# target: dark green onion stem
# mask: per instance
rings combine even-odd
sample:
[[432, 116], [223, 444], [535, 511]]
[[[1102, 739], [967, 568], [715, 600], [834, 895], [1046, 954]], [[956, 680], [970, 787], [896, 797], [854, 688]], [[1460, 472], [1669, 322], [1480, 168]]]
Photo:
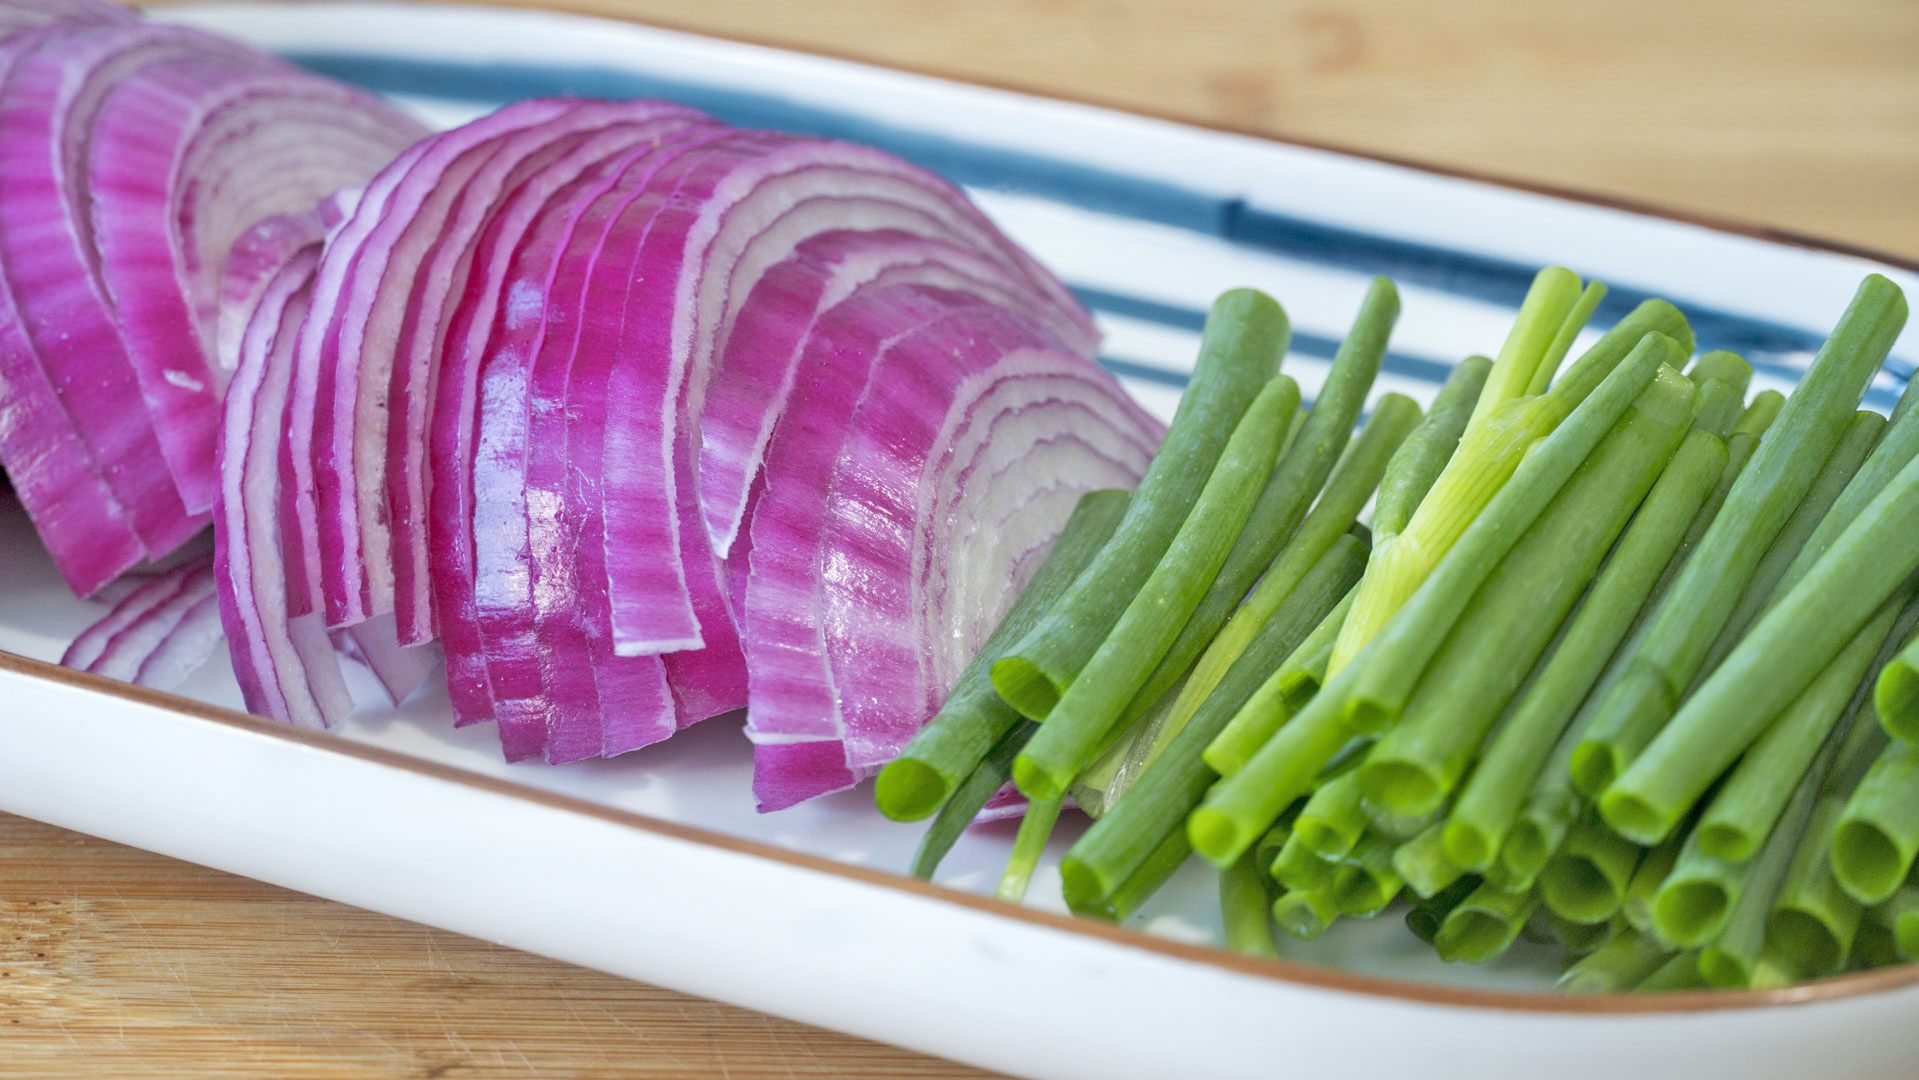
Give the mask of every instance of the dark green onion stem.
[[1336, 869], [1333, 880], [1333, 893], [1341, 914], [1364, 918], [1376, 915], [1387, 907], [1403, 888], [1403, 879], [1393, 865], [1394, 844], [1381, 837], [1369, 834], [1356, 848], [1349, 859]]
[[[1397, 291], [1389, 280], [1375, 277], [1297, 437], [1270, 474], [1227, 557], [1173, 643], [1153, 669], [1129, 707], [1129, 718], [1144, 715], [1190, 670], [1231, 618], [1245, 616], [1254, 624], [1238, 639], [1241, 646], [1277, 604], [1277, 581], [1267, 598], [1253, 597], [1261, 614], [1248, 616], [1240, 604], [1256, 580], [1289, 573], [1295, 582], [1353, 522], [1333, 509], [1314, 522], [1307, 511], [1335, 471], [1380, 368], [1400, 309]], [[1375, 441], [1396, 445], [1419, 419], [1417, 404], [1401, 395], [1388, 395], [1379, 401], [1372, 426], [1381, 429]], [[1184, 693], [1194, 698], [1174, 723], [1182, 723], [1232, 662], [1229, 655], [1209, 668], [1196, 669]], [[1362, 486], [1354, 516], [1378, 481], [1377, 471], [1368, 478], [1345, 477], [1348, 487]], [[1329, 486], [1327, 496], [1350, 502], [1351, 492]], [[1392, 449], [1368, 448], [1382, 466]], [[1283, 548], [1291, 558], [1274, 565]]]
[[[1625, 678], [1616, 686], [1599, 714], [1626, 713], [1644, 717], [1629, 726], [1656, 729], [1671, 716], [1750, 581], [1755, 568], [1841, 438], [1873, 373], [1879, 368], [1905, 320], [1906, 303], [1898, 288], [1882, 276], [1870, 274], [1728, 495], [1726, 502], [1665, 596]], [[1609, 791], [1602, 806], [1609, 823], [1642, 843], [1657, 843], [1681, 809], [1629, 791]], [[1905, 567], [1835, 635], [1831, 648], [1805, 650], [1814, 672], [1829, 659], [1910, 567]], [[1763, 619], [1686, 707], [1712, 709], [1694, 703], [1721, 700], [1726, 684], [1720, 677], [1748, 647], [1770, 620]], [[1763, 724], [1785, 701], [1774, 701], [1756, 721]], [[1797, 586], [1773, 611], [1782, 611], [1798, 591]], [[1773, 682], [1799, 683], [1811, 674], [1803, 671], [1791, 679]], [[1795, 685], [1774, 687], [1782, 694], [1795, 693]], [[1644, 771], [1633, 783], [1644, 784]], [[1718, 693], [1707, 691], [1719, 681]]]
[[1864, 907], [1840, 887], [1829, 864], [1833, 832], [1845, 804], [1842, 796], [1830, 793], [1818, 798], [1802, 839], [1793, 855], [1766, 925], [1766, 943], [1790, 959], [1799, 969], [1812, 976], [1840, 971], [1851, 952]]
[[1731, 387], [1741, 400], [1749, 388], [1753, 370], [1750, 363], [1737, 353], [1725, 350], [1714, 350], [1701, 354], [1687, 372], [1688, 378], [1696, 384], [1702, 385], [1709, 380], [1717, 380]]
[[970, 665], [963, 672], [937, 714], [878, 775], [874, 794], [880, 810], [894, 820], [916, 820], [933, 813], [1021, 719], [992, 687], [988, 671], [1001, 652], [1035, 625], [1091, 562], [1112, 535], [1128, 505], [1130, 493], [1118, 490], [1093, 491], [1081, 498], [1044, 562]]
[[912, 868], [913, 876], [930, 881], [939, 864], [990, 799], [1010, 779], [1012, 761], [1036, 728], [1030, 721], [1019, 721], [1004, 734], [967, 777], [955, 787], [922, 837]]
[[1278, 897], [1272, 905], [1271, 913], [1274, 921], [1288, 934], [1300, 940], [1312, 940], [1321, 935], [1339, 916], [1337, 903], [1329, 883], [1323, 887], [1292, 890]]
[[1219, 893], [1226, 948], [1244, 955], [1274, 957], [1279, 955], [1273, 939], [1270, 917], [1271, 891], [1268, 887], [1266, 875], [1250, 851], [1231, 867], [1219, 873]]
[[1448, 855], [1463, 865], [1482, 869], [1493, 863], [1529, 792], [1562, 735], [1627, 633], [1699, 508], [1724, 469], [1727, 457], [1723, 441], [1708, 432], [1695, 430], [1688, 434], [1647, 496], [1570, 621], [1561, 643], [1552, 653], [1476, 766], [1450, 815], [1446, 836]]
[[1367, 801], [1401, 815], [1436, 811], [1464, 775], [1490, 729], [1593, 577], [1621, 531], [1665, 467], [1692, 420], [1693, 387], [1669, 367], [1641, 394], [1631, 410], [1597, 446], [1478, 589], [1429, 667], [1400, 722], [1382, 737], [1359, 772]]
[[1858, 411], [1803, 498], [1756, 567], [1747, 587], [1708, 654], [1700, 671], [1709, 672], [1716, 668], [1773, 599], [1797, 581], [1785, 581], [1788, 569], [1802, 552], [1805, 545], [1873, 449], [1887, 423], [1884, 417], [1872, 411]]
[[1472, 963], [1487, 963], [1501, 955], [1509, 948], [1536, 907], [1539, 900], [1531, 891], [1508, 892], [1483, 883], [1447, 916], [1436, 935], [1433, 943], [1441, 958], [1449, 962], [1463, 960]]
[[[1718, 480], [1704, 501], [1633, 623], [1624, 644], [1617, 649], [1574, 720], [1571, 730], [1581, 733], [1568, 761], [1575, 789], [1589, 799], [1597, 796], [1657, 733], [1667, 716], [1659, 709], [1605, 708], [1614, 688], [1622, 683], [1667, 593], [1758, 446], [1759, 436], [1749, 432], [1735, 432], [1726, 440], [1727, 460]], [[1645, 683], [1651, 680], [1656, 697], [1659, 680], [1642, 676], [1634, 693], [1646, 693]]]
[[1879, 612], [1776, 719], [1733, 769], [1697, 826], [1698, 843], [1707, 854], [1737, 862], [1751, 858], [1777, 821], [1794, 787], [1842, 718], [1900, 610], [1899, 600], [1889, 600]]
[[1750, 633], [1680, 709], [1672, 721], [1607, 791], [1599, 803], [1608, 824], [1640, 843], [1657, 843], [1712, 780], [1752, 744], [1772, 717], [1785, 707], [1834, 657], [1919, 564], [1919, 460], [1908, 465], [1855, 520], [1808, 573], [1757, 622]]
[[1538, 877], [1538, 889], [1542, 902], [1559, 915], [1574, 922], [1595, 923], [1611, 919], [1621, 908], [1630, 881], [1643, 852], [1604, 827], [1603, 823], [1587, 819], [1576, 826]]
[[1458, 904], [1479, 887], [1480, 881], [1477, 877], [1467, 876], [1458, 879], [1430, 897], [1420, 900], [1409, 908], [1404, 918], [1405, 924], [1421, 941], [1431, 944], [1444, 920]]
[[1585, 994], [1618, 993], [1636, 988], [1671, 958], [1673, 952], [1656, 939], [1628, 927], [1615, 934], [1604, 944], [1568, 968], [1558, 980], [1557, 988], [1568, 993]]
[[1177, 831], [1187, 812], [1198, 802], [1217, 776], [1203, 761], [1202, 752], [1286, 654], [1290, 653], [1356, 580], [1364, 563], [1364, 545], [1350, 534], [1339, 539], [1268, 622], [1208, 700], [1131, 787], [1071, 848], [1061, 866], [1068, 900], [1091, 904], [1130, 877], [1167, 832]]
[[1443, 826], [1436, 824], [1403, 843], [1394, 852], [1393, 863], [1395, 870], [1416, 895], [1428, 899], [1440, 896], [1462, 879], [1469, 876], [1465, 870], [1446, 856], [1441, 837]]
[[1287, 317], [1277, 302], [1253, 289], [1235, 289], [1221, 295], [1214, 303], [1206, 323], [1194, 372], [1168, 431], [1111, 539], [1053, 607], [991, 666], [991, 681], [1003, 697], [1024, 715], [1038, 719], [1046, 716], [1144, 585], [1188, 517], [1242, 415], [1274, 375], [1290, 339]]
[[1844, 806], [1833, 837], [1831, 865], [1841, 887], [1863, 904], [1876, 904], [1890, 897], [1906, 879], [1919, 852], [1919, 746], [1895, 741], [1886, 746]]
[[1699, 972], [1697, 951], [1685, 951], [1674, 954], [1663, 964], [1632, 989], [1634, 993], [1658, 993], [1677, 992], [1699, 989], [1705, 985], [1703, 977]]
[[[1057, 798], [1095, 757], [1152, 666], [1163, 656], [1224, 560], [1252, 510], [1256, 494], [1272, 470], [1290, 416], [1299, 404], [1299, 388], [1288, 376], [1275, 376], [1246, 410], [1189, 515], [1147, 579], [1080, 672], [1047, 712], [1042, 726], [1015, 761], [1014, 778], [1022, 792], [1033, 798]], [[998, 672], [1014, 659], [1004, 658], [994, 666], [996, 686]]]
[[[1188, 719], [1240, 655], [1253, 636], [1336, 539], [1353, 528], [1362, 509], [1373, 496], [1388, 461], [1421, 417], [1417, 405], [1404, 395], [1388, 394], [1381, 399], [1371, 420], [1337, 465], [1313, 509], [1252, 591], [1222, 627], [1215, 623], [1203, 629], [1216, 630], [1177, 696], [1170, 724], [1176, 728]], [[1133, 706], [1148, 696], [1158, 700], [1150, 682]], [[1196, 612], [1187, 629], [1198, 628], [1201, 612]], [[1178, 669], [1183, 673], [1192, 658], [1179, 659]]]

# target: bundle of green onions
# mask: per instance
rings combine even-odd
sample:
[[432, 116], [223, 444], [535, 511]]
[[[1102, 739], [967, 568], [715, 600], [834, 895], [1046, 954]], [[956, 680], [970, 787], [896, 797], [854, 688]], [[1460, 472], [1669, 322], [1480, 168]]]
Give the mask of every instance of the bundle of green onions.
[[1190, 388], [1138, 490], [1087, 495], [1039, 571], [931, 723], [878, 778], [876, 800], [896, 820], [934, 817], [913, 870], [926, 878], [987, 801], [1011, 782], [1029, 801], [999, 895], [1021, 900], [1067, 799], [1096, 817], [1059, 865], [1065, 903], [1082, 915], [1124, 920], [1195, 854], [1217, 866], [1227, 945], [1246, 954], [1277, 955], [1276, 932], [1311, 939], [1341, 917], [1370, 919], [1400, 903], [1409, 928], [1448, 960], [1491, 961], [1523, 934], [1561, 942], [1571, 958], [1561, 986], [1577, 992], [1764, 986], [1919, 957], [1919, 430], [1910, 389], [1889, 418], [1858, 408], [1907, 317], [1899, 288], [1870, 275], [1791, 395], [1747, 394], [1753, 369], [1732, 352], [1698, 356], [1686, 318], [1663, 300], [1645, 301], [1560, 370], [1606, 290], [1554, 267], [1539, 273], [1497, 357], [1461, 361], [1429, 410], [1385, 393], [1359, 425], [1400, 307], [1390, 282], [1374, 282], [1311, 410], [1279, 367], [1290, 331], [1280, 305], [1251, 289], [1225, 293], [1212, 308]]

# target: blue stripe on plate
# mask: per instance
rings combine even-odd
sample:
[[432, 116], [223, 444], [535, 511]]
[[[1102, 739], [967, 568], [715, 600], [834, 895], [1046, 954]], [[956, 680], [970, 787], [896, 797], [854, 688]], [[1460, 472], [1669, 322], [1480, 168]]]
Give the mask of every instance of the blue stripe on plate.
[[[1500, 258], [1329, 225], [1143, 178], [1052, 158], [972, 143], [759, 93], [603, 67], [421, 60], [324, 51], [291, 51], [287, 58], [313, 70], [382, 92], [495, 104], [541, 95], [669, 98], [701, 109], [728, 123], [852, 140], [878, 146], [963, 184], [1034, 195], [1105, 213], [1184, 228], [1300, 261], [1370, 274], [1516, 309], [1538, 267]], [[1795, 380], [1805, 365], [1786, 359], [1814, 353], [1824, 339], [1816, 332], [1697, 305], [1680, 304], [1694, 327], [1698, 348], [1740, 351], [1759, 370]], [[1081, 289], [1091, 307], [1196, 330], [1203, 314], [1141, 298]], [[1652, 294], [1615, 284], [1595, 317], [1600, 326], [1616, 320]], [[1445, 365], [1402, 356], [1400, 371], [1415, 377], [1443, 380]], [[1337, 343], [1309, 337], [1295, 340], [1296, 350], [1329, 357]], [[1869, 392], [1866, 402], [1889, 408], [1897, 391], [1881, 387]], [[1889, 364], [1888, 369], [1902, 380], [1911, 374], [1911, 364]]]

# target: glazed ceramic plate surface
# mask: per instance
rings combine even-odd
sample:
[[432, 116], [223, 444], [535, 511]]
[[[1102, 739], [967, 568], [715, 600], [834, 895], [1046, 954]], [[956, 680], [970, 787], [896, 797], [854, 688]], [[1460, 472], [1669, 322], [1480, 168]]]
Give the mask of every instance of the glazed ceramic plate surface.
[[[0, 651], [0, 809], [549, 956], [1022, 1075], [1039, 1077], [1430, 1076], [1905, 1076], [1919, 1056], [1919, 971], [1897, 968], [1774, 993], [1579, 1000], [1550, 995], [1556, 951], [1522, 947], [1489, 968], [1443, 966], [1392, 917], [1347, 923], [1275, 964], [1221, 953], [1212, 874], [1192, 863], [1127, 927], [1114, 929], [1064, 916], [1052, 866], [1075, 830], [1063, 828], [1023, 910], [987, 899], [1011, 841], [1011, 824], [977, 827], [959, 843], [934, 887], [901, 877], [922, 829], [881, 819], [864, 788], [761, 817], [751, 807], [749, 750], [737, 717], [721, 717], [638, 754], [559, 768], [503, 764], [490, 728], [453, 730], [444, 692], [358, 714], [334, 733], [314, 736], [243, 717], [231, 672], [217, 663], [174, 698], [51, 668], [68, 641], [105, 609], [67, 594], [15, 504], [0, 502]], [[1758, 385], [1789, 389], [1866, 271], [1879, 271], [1919, 293], [1913, 269], [1810, 244], [1714, 228], [1332, 152], [811, 56], [620, 23], [531, 11], [321, 3], [167, 7], [156, 16], [226, 33], [392, 96], [436, 124], [455, 124], [515, 98], [557, 93], [673, 97], [733, 123], [861, 139], [948, 174], [1081, 295], [1105, 333], [1102, 359], [1151, 410], [1171, 416], [1211, 297], [1228, 286], [1255, 285], [1282, 299], [1296, 327], [1286, 368], [1311, 396], [1372, 274], [1398, 281], [1405, 312], [1378, 387], [1428, 400], [1455, 359], [1496, 348], [1535, 268], [1558, 261], [1613, 287], [1595, 322], [1604, 327], [1648, 294], [1671, 298], [1692, 317], [1701, 348], [1734, 348], [1754, 361]], [[1919, 359], [1919, 334], [1907, 333], [1867, 401], [1887, 409]]]

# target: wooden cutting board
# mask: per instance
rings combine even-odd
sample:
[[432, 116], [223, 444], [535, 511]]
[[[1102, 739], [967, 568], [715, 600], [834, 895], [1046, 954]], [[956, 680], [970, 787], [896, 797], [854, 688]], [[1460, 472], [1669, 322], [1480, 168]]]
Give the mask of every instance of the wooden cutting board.
[[[1520, 0], [1301, 2], [1297, 0], [838, 0], [800, 5], [765, 0], [570, 0], [573, 7], [1323, 141], [1492, 173], [1652, 200], [1679, 209], [1773, 224], [1911, 256], [1919, 254], [1919, 5], [1906, 0], [1751, 0], [1722, 3], [1634, 0], [1571, 7]], [[984, 1075], [968, 1068], [574, 968], [0, 814], [0, 1077], [451, 1077], [870, 1078], [890, 1080]]]

